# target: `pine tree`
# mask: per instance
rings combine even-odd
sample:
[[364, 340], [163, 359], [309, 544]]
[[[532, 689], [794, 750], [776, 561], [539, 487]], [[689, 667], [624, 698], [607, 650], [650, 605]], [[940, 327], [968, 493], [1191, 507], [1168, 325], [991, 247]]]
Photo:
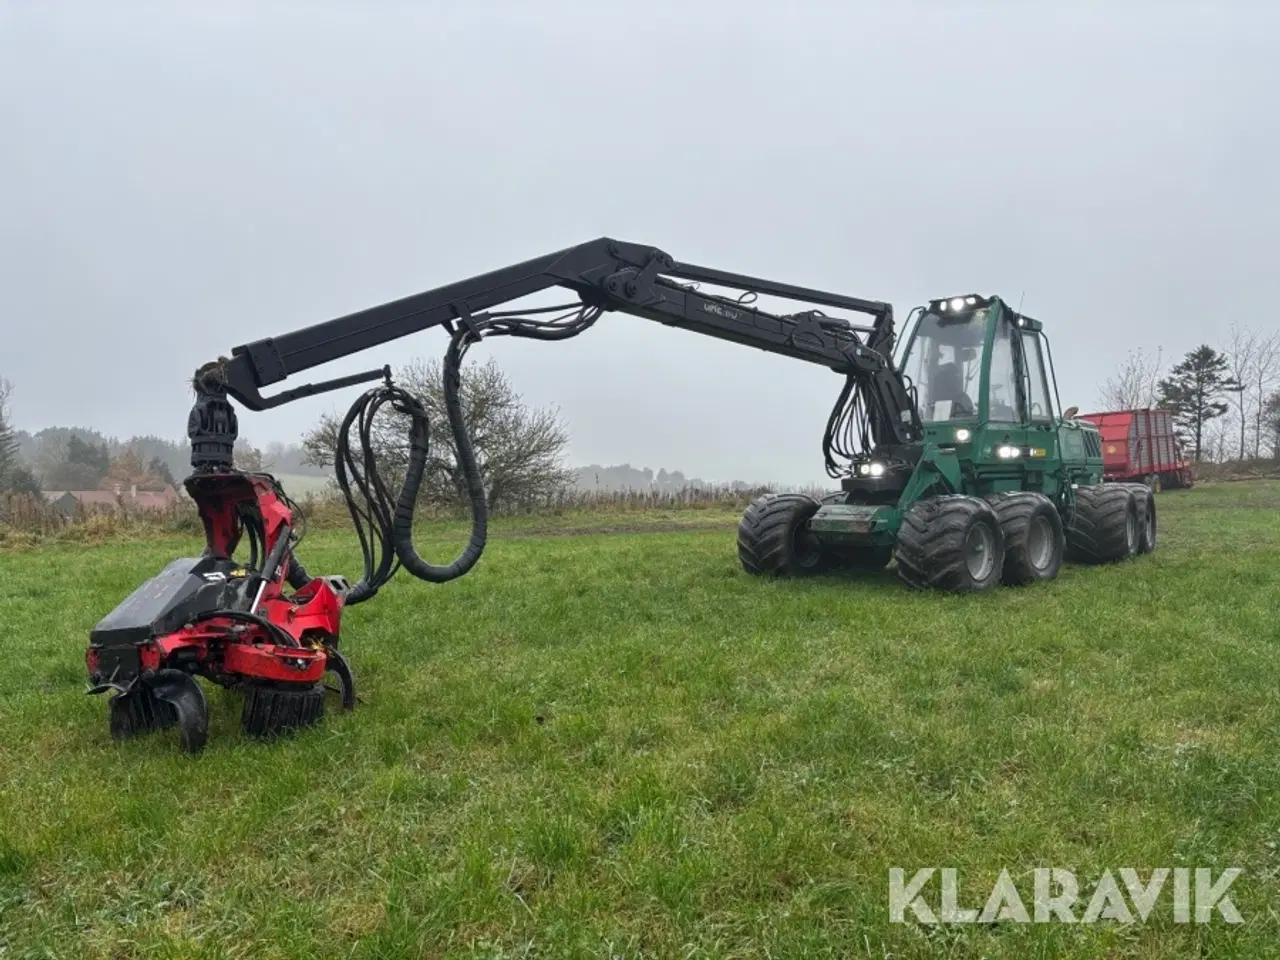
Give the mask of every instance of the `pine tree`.
[[155, 478], [157, 484], [172, 486], [176, 488], [178, 485], [168, 464], [165, 460], [155, 455], [150, 461], [148, 465], [148, 471], [151, 476]]
[[106, 476], [111, 466], [111, 458], [106, 444], [96, 445], [91, 442], [86, 442], [73, 433], [68, 440], [66, 459], [67, 463], [83, 466], [96, 475], [95, 485]]
[[1228, 375], [1228, 358], [1207, 345], [1201, 345], [1187, 354], [1159, 384], [1159, 406], [1171, 411], [1175, 422], [1190, 442], [1197, 462], [1202, 459], [1204, 432], [1205, 425], [1211, 420], [1226, 413], [1229, 407], [1222, 395], [1239, 387]]

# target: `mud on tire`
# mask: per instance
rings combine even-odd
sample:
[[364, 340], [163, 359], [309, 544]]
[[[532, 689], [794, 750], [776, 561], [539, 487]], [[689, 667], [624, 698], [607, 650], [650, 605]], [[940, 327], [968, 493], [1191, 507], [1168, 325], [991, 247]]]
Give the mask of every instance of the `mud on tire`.
[[904, 516], [894, 553], [899, 577], [912, 588], [967, 592], [988, 589], [998, 583], [1002, 572], [1005, 546], [999, 519], [990, 504], [979, 498], [961, 495], [945, 495], [917, 501]]
[[1006, 546], [1001, 580], [1005, 585], [1016, 586], [1055, 579], [1060, 569], [1065, 551], [1065, 537], [1061, 517], [1052, 501], [1041, 493], [1030, 491], [1012, 491], [989, 494], [984, 498], [997, 513]]
[[1127, 559], [1137, 553], [1139, 541], [1139, 507], [1132, 489], [1126, 484], [1099, 484], [1079, 487], [1076, 491], [1076, 510], [1066, 532], [1069, 558], [1077, 562], [1092, 564], [1111, 563]]
[[757, 498], [748, 506], [739, 524], [737, 542], [739, 559], [744, 569], [750, 574], [781, 577], [812, 575], [827, 569], [827, 559], [820, 545], [809, 537], [805, 525], [821, 505], [818, 500], [803, 494], [767, 494]]

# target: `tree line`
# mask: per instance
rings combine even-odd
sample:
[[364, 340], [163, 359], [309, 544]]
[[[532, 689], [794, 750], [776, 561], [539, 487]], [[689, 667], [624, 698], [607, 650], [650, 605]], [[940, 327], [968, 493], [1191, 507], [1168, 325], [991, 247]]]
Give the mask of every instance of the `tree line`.
[[708, 482], [696, 477], [688, 477], [680, 470], [668, 471], [664, 467], [655, 471], [648, 467], [637, 468], [628, 463], [610, 466], [595, 464], [577, 468], [573, 472], [573, 483], [579, 489], [590, 492], [612, 493], [633, 491], [637, 492], [670, 493], [696, 489], [725, 488], [743, 491], [752, 489], [754, 485], [739, 481], [726, 484]]
[[[170, 485], [176, 488], [190, 471], [190, 444], [147, 434], [123, 439], [109, 437], [89, 428], [52, 426], [33, 432], [15, 429], [8, 406], [13, 390], [11, 382], [0, 378], [0, 491], [38, 495], [44, 491], [128, 490], [159, 491]], [[243, 440], [237, 444], [237, 465], [249, 470], [271, 470], [279, 473], [320, 475], [325, 473], [308, 462], [306, 452], [299, 444], [270, 443], [262, 450]]]
[[[1170, 410], [1178, 430], [1195, 460], [1280, 457], [1280, 336], [1233, 325], [1223, 350], [1202, 343], [1166, 370], [1161, 351], [1131, 353], [1101, 387], [1101, 403], [1108, 409], [1164, 408]], [[493, 359], [469, 366], [462, 379], [462, 400], [491, 504], [498, 510], [552, 503], [570, 489], [604, 492], [635, 490], [669, 493], [707, 485], [680, 472], [623, 466], [568, 467], [569, 430], [556, 410], [529, 407]], [[154, 436], [135, 436], [122, 441], [85, 428], [48, 427], [31, 434], [14, 428], [7, 409], [12, 386], [0, 379], [0, 491], [119, 489], [160, 490], [189, 473], [189, 444]], [[423, 400], [431, 426], [431, 452], [421, 490], [422, 498], [444, 505], [465, 505], [469, 500], [445, 410], [440, 361], [416, 359], [396, 372], [397, 383]], [[261, 449], [242, 439], [237, 443], [236, 464], [245, 470], [332, 477], [342, 418], [327, 414], [295, 444], [272, 443]], [[408, 419], [394, 411], [374, 424], [369, 438], [380, 474], [393, 489], [402, 481], [408, 458]]]
[[[492, 357], [482, 364], [469, 364], [463, 375], [461, 397], [491, 509], [496, 512], [527, 509], [560, 503], [575, 490], [591, 495], [636, 492], [671, 495], [695, 490], [744, 491], [753, 488], [747, 483], [712, 484], [675, 471], [629, 465], [571, 467], [567, 465], [570, 433], [556, 409], [529, 407]], [[456, 446], [447, 424], [441, 362], [435, 359], [413, 361], [396, 372], [395, 381], [422, 401], [431, 426], [430, 452], [420, 497], [435, 504], [464, 507], [469, 503], [464, 477], [457, 463]], [[374, 424], [369, 434], [380, 474], [393, 490], [401, 483], [407, 462], [408, 416], [392, 413]], [[313, 465], [332, 469], [337, 454], [342, 417], [327, 414], [302, 440]], [[360, 442], [354, 431], [348, 442], [354, 446]]]
[[[463, 402], [491, 506], [496, 510], [517, 510], [562, 502], [576, 490], [594, 494], [630, 492], [677, 494], [694, 489], [748, 489], [748, 484], [713, 485], [675, 470], [593, 465], [574, 469], [567, 465], [569, 431], [556, 410], [529, 407], [493, 359], [481, 365], [469, 365], [463, 378]], [[13, 430], [7, 409], [8, 388], [5, 384], [0, 409], [0, 489], [34, 493], [43, 490], [129, 489], [158, 490], [189, 473], [188, 443], [145, 435], [121, 441], [84, 428], [49, 427], [33, 433]], [[469, 500], [444, 408], [441, 364], [436, 360], [416, 360], [396, 371], [396, 382], [423, 401], [431, 425], [430, 458], [421, 489], [422, 499], [445, 506], [465, 507]], [[332, 478], [342, 417], [327, 414], [294, 445], [272, 443], [262, 450], [241, 439], [236, 446], [236, 464], [243, 469]], [[380, 475], [393, 490], [402, 482], [408, 456], [408, 417], [393, 411], [375, 421], [369, 436]]]
[[1141, 349], [1131, 352], [1101, 387], [1100, 399], [1104, 408], [1116, 410], [1158, 408], [1170, 411], [1178, 433], [1193, 459], [1217, 461], [1280, 458], [1280, 332], [1268, 333], [1233, 324], [1221, 349], [1204, 343], [1187, 352], [1181, 360], [1167, 369], [1160, 348], [1151, 353]]

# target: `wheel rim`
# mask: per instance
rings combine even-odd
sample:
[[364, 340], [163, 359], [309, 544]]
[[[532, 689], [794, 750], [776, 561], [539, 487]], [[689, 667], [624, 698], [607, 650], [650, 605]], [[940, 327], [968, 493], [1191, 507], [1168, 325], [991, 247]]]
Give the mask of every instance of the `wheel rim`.
[[1148, 547], [1154, 546], [1156, 539], [1156, 521], [1154, 507], [1149, 504], [1145, 524], [1145, 537]]
[[968, 532], [965, 542], [965, 560], [967, 570], [973, 580], [982, 582], [991, 574], [994, 564], [995, 541], [991, 529], [984, 523], [976, 523]]
[[1135, 514], [1133, 510], [1129, 510], [1126, 515], [1126, 540], [1128, 546], [1131, 552], [1135, 546], [1137, 530]]
[[1050, 564], [1054, 549], [1054, 536], [1052, 526], [1047, 518], [1042, 515], [1034, 518], [1028, 531], [1028, 556], [1031, 564], [1038, 570], [1046, 569]]

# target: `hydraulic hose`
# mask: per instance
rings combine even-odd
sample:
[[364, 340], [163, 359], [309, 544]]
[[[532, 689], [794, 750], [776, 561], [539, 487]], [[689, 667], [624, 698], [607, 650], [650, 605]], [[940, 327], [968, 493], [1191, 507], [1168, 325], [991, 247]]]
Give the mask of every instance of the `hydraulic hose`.
[[[461, 362], [465, 347], [460, 336], [455, 336], [445, 357], [443, 382], [445, 407], [456, 450], [458, 464], [465, 480], [472, 518], [469, 541], [453, 561], [439, 566], [423, 558], [413, 545], [413, 521], [420, 490], [430, 456], [430, 424], [424, 404], [406, 390], [390, 383], [366, 392], [352, 406], [339, 430], [335, 461], [338, 482], [354, 522], [364, 555], [364, 577], [344, 596], [344, 606], [369, 600], [402, 567], [417, 578], [436, 583], [448, 582], [466, 574], [481, 557], [487, 538], [488, 506], [481, 471], [464, 416], [461, 395]], [[372, 430], [374, 417], [387, 404], [410, 419], [408, 455], [404, 478], [394, 503], [379, 468]], [[352, 457], [351, 434], [353, 427], [359, 430], [360, 458]], [[351, 489], [353, 481], [361, 494], [362, 506]]]
[[402, 566], [414, 576], [430, 582], [443, 583], [457, 578], [468, 572], [481, 557], [487, 538], [488, 506], [483, 482], [472, 442], [464, 417], [461, 400], [461, 382], [462, 338], [456, 335], [450, 342], [443, 369], [443, 379], [445, 406], [455, 444], [458, 463], [462, 470], [472, 511], [472, 525], [468, 543], [456, 559], [445, 565], [435, 565], [425, 560], [416, 552], [412, 540], [412, 527], [414, 507], [429, 453], [428, 428], [424, 410], [421, 416], [414, 413], [410, 433], [410, 456], [405, 481], [396, 505], [393, 538], [395, 552]]
[[192, 625], [215, 619], [229, 619], [261, 627], [272, 637], [279, 646], [300, 647], [299, 642], [280, 626], [271, 622], [262, 616], [243, 610], [229, 608], [208, 611], [194, 615], [187, 622]]
[[[483, 477], [463, 411], [461, 371], [467, 348], [485, 336], [513, 336], [544, 340], [563, 340], [579, 334], [593, 325], [603, 310], [584, 303], [468, 317], [465, 325], [449, 326], [452, 335], [443, 365], [443, 390], [445, 411], [471, 510], [470, 539], [455, 559], [440, 566], [420, 557], [412, 541], [413, 517], [430, 456], [430, 427], [427, 412], [420, 400], [391, 382], [389, 373], [385, 384], [367, 392], [354, 403], [339, 429], [335, 454], [336, 476], [360, 539], [364, 560], [364, 576], [343, 598], [347, 606], [368, 600], [403, 567], [418, 579], [441, 584], [466, 575], [480, 558], [486, 545], [489, 511]], [[387, 403], [410, 420], [405, 476], [394, 502], [380, 473], [372, 424], [379, 409]], [[360, 459], [352, 455], [351, 429], [359, 429]], [[549, 321], [529, 317], [550, 313], [560, 314]], [[362, 507], [351, 490], [353, 482], [361, 495]]]

